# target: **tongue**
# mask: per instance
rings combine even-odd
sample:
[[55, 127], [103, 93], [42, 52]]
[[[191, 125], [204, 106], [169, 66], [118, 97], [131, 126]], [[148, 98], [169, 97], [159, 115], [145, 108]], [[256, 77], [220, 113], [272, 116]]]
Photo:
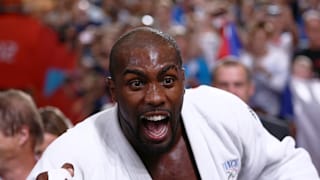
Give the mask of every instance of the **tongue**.
[[167, 130], [168, 126], [167, 128], [166, 122], [162, 121], [155, 122], [149, 121], [148, 121], [145, 123], [146, 133], [150, 138], [157, 139], [161, 138], [166, 134]]

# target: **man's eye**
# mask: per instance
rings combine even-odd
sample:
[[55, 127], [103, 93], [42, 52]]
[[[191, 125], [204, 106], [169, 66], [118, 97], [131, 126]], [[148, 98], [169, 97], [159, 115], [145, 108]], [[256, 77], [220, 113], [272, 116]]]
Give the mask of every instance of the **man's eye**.
[[238, 87], [242, 87], [246, 84], [242, 83], [235, 83], [235, 86]]
[[142, 81], [138, 80], [134, 80], [129, 82], [129, 86], [134, 89], [136, 89], [140, 88], [144, 85]]
[[171, 77], [165, 77], [163, 81], [163, 85], [168, 86], [172, 85], [174, 83], [175, 79]]

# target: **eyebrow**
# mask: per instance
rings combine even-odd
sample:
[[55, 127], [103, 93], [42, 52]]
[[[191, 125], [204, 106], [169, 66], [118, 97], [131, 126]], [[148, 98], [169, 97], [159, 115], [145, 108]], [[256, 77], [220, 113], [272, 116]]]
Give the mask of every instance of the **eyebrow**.
[[159, 76], [161, 76], [171, 69], [173, 69], [177, 71], [178, 67], [177, 69], [177, 65], [173, 64], [169, 64], [171, 65], [168, 65], [161, 69], [160, 74], [159, 72]]
[[139, 76], [144, 76], [144, 73], [139, 70], [133, 69], [125, 69], [125, 72], [124, 70], [123, 75], [130, 74], [135, 74]]
[[[139, 76], [145, 76], [145, 72], [144, 74], [142, 71], [135, 69], [124, 69], [126, 70], [122, 73], [123, 75], [130, 74], [135, 74]], [[177, 67], [177, 65], [173, 64], [169, 64], [171, 65], [168, 65], [161, 69], [158, 75], [159, 76], [161, 76], [171, 69], [175, 69], [175, 70], [179, 69]]]

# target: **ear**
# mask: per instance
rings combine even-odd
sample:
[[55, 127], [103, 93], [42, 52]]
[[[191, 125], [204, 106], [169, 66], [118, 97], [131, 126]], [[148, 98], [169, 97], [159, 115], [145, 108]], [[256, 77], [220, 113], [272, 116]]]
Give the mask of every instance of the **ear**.
[[28, 127], [26, 126], [22, 126], [18, 133], [17, 134], [18, 142], [20, 146], [24, 145], [30, 138], [30, 132]]
[[110, 94], [111, 98], [113, 102], [117, 102], [117, 100], [115, 94], [115, 83], [113, 79], [111, 78], [113, 77], [107, 77], [107, 82], [108, 90]]

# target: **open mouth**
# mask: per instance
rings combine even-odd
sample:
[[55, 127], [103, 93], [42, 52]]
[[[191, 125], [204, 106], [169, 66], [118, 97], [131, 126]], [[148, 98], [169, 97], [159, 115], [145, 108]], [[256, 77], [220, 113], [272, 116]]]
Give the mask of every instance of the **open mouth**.
[[145, 134], [149, 140], [156, 142], [162, 141], [166, 136], [167, 133], [169, 129], [169, 116], [167, 115], [151, 115], [147, 116], [142, 116], [143, 128], [144, 135]]

